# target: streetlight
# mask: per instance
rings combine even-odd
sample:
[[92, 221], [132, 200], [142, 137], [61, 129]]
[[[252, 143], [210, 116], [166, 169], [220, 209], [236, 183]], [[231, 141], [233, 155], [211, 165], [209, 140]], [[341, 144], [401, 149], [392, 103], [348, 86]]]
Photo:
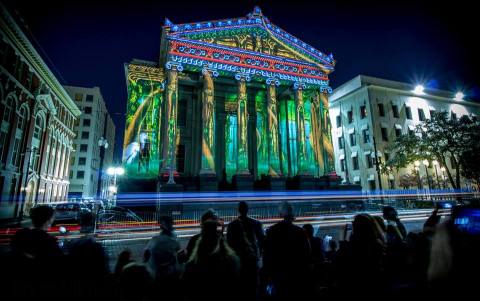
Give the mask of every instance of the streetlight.
[[435, 169], [437, 184], [438, 188], [440, 188], [440, 182], [439, 180], [437, 167], [439, 164], [440, 163], [436, 160], [433, 160], [432, 163], [435, 167]]
[[417, 95], [423, 95], [424, 93], [424, 86], [422, 85], [416, 85], [413, 91], [412, 92]]
[[[105, 153], [105, 152], [109, 145], [107, 139], [103, 137], [101, 137], [98, 142], [98, 145], [100, 149], [100, 164], [98, 172], [97, 194], [97, 198], [100, 198], [101, 196], [102, 175], [104, 161]], [[105, 120], [105, 125], [106, 123], [106, 118]]]
[[420, 161], [416, 160], [415, 162], [414, 160], [414, 167], [415, 165], [414, 170], [415, 170], [417, 174], [417, 178], [418, 184], [417, 183], [418, 189], [421, 189], [422, 187], [420, 179], [420, 173], [419, 171]]
[[430, 190], [431, 188], [431, 183], [428, 171], [429, 162], [426, 158], [424, 161], [423, 159], [423, 165], [424, 163], [426, 173], [427, 181], [427, 183]]
[[458, 101], [462, 101], [463, 100], [465, 96], [463, 92], [460, 91], [456, 93], [455, 96], [454, 100]]
[[116, 195], [118, 190], [117, 185], [117, 176], [122, 176], [125, 172], [124, 168], [122, 167], [109, 167], [107, 170], [107, 174], [114, 177], [114, 181], [113, 185], [109, 186], [109, 192], [111, 192], [115, 197], [115, 201], [116, 199]]
[[444, 173], [446, 170], [447, 169], [443, 166], [441, 167], [442, 175], [442, 184], [443, 188], [446, 188], [445, 180], [445, 176]]

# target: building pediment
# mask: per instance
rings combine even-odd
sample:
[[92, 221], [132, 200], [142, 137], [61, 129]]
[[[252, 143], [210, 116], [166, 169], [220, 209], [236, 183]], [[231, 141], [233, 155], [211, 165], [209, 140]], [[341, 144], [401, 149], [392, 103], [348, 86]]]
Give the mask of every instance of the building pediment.
[[199, 69], [206, 66], [225, 71], [249, 73], [252, 77], [261, 76], [310, 84], [325, 85], [325, 81], [328, 81], [328, 74], [334, 70], [335, 62], [332, 55], [326, 55], [276, 26], [263, 16], [257, 7], [254, 12], [246, 17], [175, 25], [167, 19], [164, 28], [164, 38], [163, 43], [168, 43], [166, 54], [167, 62], [189, 66], [196, 65]]

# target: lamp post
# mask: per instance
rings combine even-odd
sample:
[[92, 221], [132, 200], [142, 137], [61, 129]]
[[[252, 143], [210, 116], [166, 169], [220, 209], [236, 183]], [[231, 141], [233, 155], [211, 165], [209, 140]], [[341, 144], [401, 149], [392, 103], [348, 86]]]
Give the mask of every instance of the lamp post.
[[[117, 176], [122, 176], [125, 172], [124, 168], [120, 167], [111, 167], [107, 169], [107, 174], [114, 177], [113, 178], [114, 180], [113, 185], [109, 186], [108, 190], [114, 196], [113, 200], [116, 201], [117, 191], [118, 191], [117, 184]], [[115, 202], [111, 202], [113, 203], [114, 206], [115, 204]]]
[[422, 187], [420, 179], [420, 173], [419, 171], [420, 161], [416, 160], [415, 162], [414, 160], [414, 167], [415, 165], [414, 170], [416, 171], [417, 175], [417, 188], [419, 189], [423, 188]]
[[437, 167], [439, 164], [440, 163], [436, 160], [433, 160], [432, 163], [434, 165], [435, 169], [437, 184], [437, 188], [440, 188], [440, 183], [438, 175], [438, 171]]
[[102, 184], [103, 168], [105, 153], [106, 149], [108, 148], [108, 144], [107, 139], [106, 139], [103, 137], [101, 137], [98, 142], [98, 146], [100, 147], [100, 162], [98, 179], [97, 190], [97, 198], [101, 198], [101, 188]]
[[442, 174], [442, 185], [445, 190], [446, 186], [445, 181], [446, 179], [445, 180], [445, 175], [444, 173], [446, 169], [443, 165], [441, 168]]
[[428, 171], [429, 162], [426, 158], [424, 161], [423, 159], [423, 165], [425, 166], [425, 170], [427, 179], [427, 183], [430, 191], [432, 187], [431, 188], [431, 183]]

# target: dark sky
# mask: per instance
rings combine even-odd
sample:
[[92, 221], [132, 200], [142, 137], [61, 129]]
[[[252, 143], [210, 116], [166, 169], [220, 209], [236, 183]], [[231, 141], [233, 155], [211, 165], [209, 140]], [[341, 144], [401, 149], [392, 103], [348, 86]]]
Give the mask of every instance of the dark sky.
[[453, 91], [462, 89], [467, 96], [480, 99], [480, 78], [476, 75], [480, 50], [478, 44], [478, 11], [474, 4], [458, 0], [454, 2], [432, 1], [399, 1], [395, 3], [383, 3], [391, 1], [309, 1], [297, 0], [290, 2], [225, 0], [220, 2], [198, 1], [193, 2], [177, 0], [163, 1], [132, 0], [128, 1], [63, 1], [58, 3], [50, 0], [37, 1], [15, 0], [5, 0], [24, 20], [35, 40], [34, 45], [42, 48], [40, 52], [59, 79], [64, 84], [92, 87], [99, 86], [116, 125], [116, 157], [120, 159], [123, 134], [127, 94], [123, 63], [135, 58], [154, 61], [158, 60], [161, 27], [166, 16], [174, 23], [182, 23], [229, 18], [244, 16], [253, 10], [254, 5], [259, 5], [265, 15], [275, 24], [325, 53], [333, 53], [337, 63], [336, 69], [330, 78], [334, 88], [357, 75], [362, 74], [409, 82], [423, 82], [432, 87]]

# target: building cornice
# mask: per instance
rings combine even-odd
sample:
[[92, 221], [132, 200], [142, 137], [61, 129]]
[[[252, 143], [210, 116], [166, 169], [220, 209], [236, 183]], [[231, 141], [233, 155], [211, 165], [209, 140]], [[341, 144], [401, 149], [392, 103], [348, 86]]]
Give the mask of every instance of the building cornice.
[[55, 95], [72, 113], [76, 117], [80, 116], [81, 112], [48, 67], [22, 31], [18, 26], [12, 16], [7, 11], [4, 5], [0, 3], [0, 9], [1, 13], [0, 18], [0, 28], [12, 42], [18, 50], [36, 71], [39, 76], [47, 85]]

